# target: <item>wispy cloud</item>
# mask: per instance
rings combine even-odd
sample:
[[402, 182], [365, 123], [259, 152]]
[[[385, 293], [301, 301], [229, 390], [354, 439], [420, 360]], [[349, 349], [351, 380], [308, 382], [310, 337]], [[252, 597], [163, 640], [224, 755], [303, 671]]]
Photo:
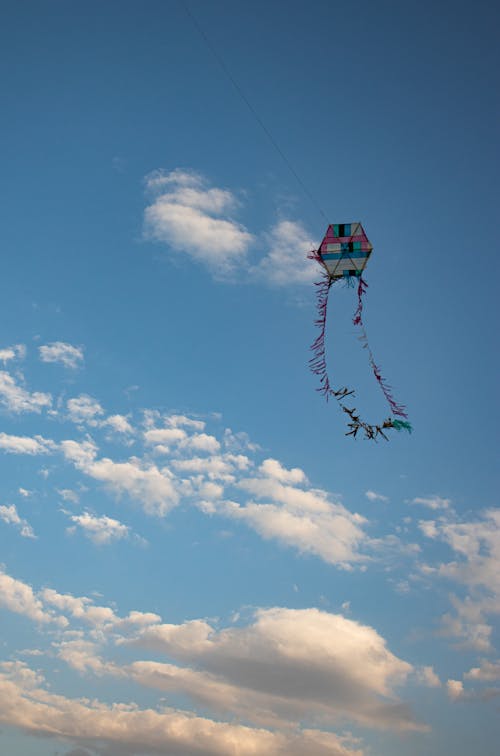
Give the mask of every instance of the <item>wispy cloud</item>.
[[288, 286], [296, 284], [312, 283], [318, 276], [318, 264], [307, 258], [307, 253], [316, 247], [316, 243], [312, 240], [301, 223], [283, 219], [264, 235], [264, 243], [268, 250], [264, 257], [252, 268], [251, 273], [255, 278], [273, 286]]
[[25, 358], [26, 354], [26, 347], [22, 344], [18, 344], [10, 347], [0, 349], [0, 359], [4, 364], [10, 361], [17, 359], [21, 360]]
[[0, 450], [11, 453], [18, 454], [22, 454], [37, 455], [51, 452], [56, 448], [56, 444], [52, 441], [41, 436], [37, 435], [33, 437], [11, 435], [0, 431]]
[[425, 497], [416, 497], [412, 499], [410, 503], [416, 505], [420, 505], [428, 508], [434, 510], [444, 510], [449, 508], [452, 500], [435, 495], [431, 496]]
[[0, 520], [8, 524], [14, 525], [19, 531], [21, 536], [27, 538], [34, 538], [36, 537], [32, 527], [26, 520], [20, 517], [16, 508], [15, 505], [0, 505]]
[[376, 502], [374, 501], [388, 502], [389, 498], [386, 496], [376, 492], [372, 490], [367, 490], [365, 493], [366, 499], [367, 497], [369, 501]]
[[72, 532], [78, 528], [82, 531], [84, 535], [97, 545], [104, 545], [127, 538], [130, 533], [130, 528], [119, 521], [106, 515], [100, 516], [95, 516], [88, 512], [78, 515], [69, 514], [69, 519], [75, 524], [67, 530]]
[[39, 392], [35, 392], [31, 393], [20, 385], [12, 375], [5, 371], [0, 371], [0, 403], [11, 412], [16, 413], [32, 412], [39, 413], [46, 407], [50, 407], [52, 403], [52, 398], [49, 393]]
[[67, 343], [59, 341], [39, 346], [39, 353], [41, 361], [48, 363], [58, 363], [70, 369], [75, 369], [83, 365], [84, 357], [83, 349]]
[[453, 511], [448, 512], [445, 507], [445, 514], [437, 520], [424, 520], [419, 523], [420, 530], [430, 539], [443, 542], [452, 550], [454, 559], [447, 562], [441, 562], [436, 565], [421, 564], [421, 572], [433, 579], [437, 577], [452, 581], [465, 588], [464, 596], [451, 596], [453, 611], [444, 614], [442, 621], [442, 632], [457, 639], [461, 645], [485, 652], [491, 651], [492, 626], [488, 621], [488, 616], [500, 614], [500, 509], [489, 509], [479, 514], [474, 521], [460, 521]]

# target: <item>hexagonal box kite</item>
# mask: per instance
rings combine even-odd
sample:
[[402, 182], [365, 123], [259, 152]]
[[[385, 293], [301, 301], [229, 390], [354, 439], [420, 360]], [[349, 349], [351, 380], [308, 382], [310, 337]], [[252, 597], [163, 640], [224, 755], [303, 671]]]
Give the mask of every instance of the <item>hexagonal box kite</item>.
[[320, 258], [330, 277], [335, 280], [341, 278], [360, 277], [367, 263], [373, 249], [360, 222], [355, 223], [333, 224], [329, 226], [318, 251]]

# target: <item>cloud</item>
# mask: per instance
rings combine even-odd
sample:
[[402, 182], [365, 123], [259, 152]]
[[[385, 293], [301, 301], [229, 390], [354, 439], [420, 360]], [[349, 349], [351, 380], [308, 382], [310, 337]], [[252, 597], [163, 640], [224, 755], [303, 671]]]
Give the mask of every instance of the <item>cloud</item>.
[[265, 240], [270, 250], [251, 271], [252, 276], [274, 286], [288, 286], [296, 284], [309, 284], [318, 278], [318, 265], [307, 257], [308, 251], [316, 248], [317, 244], [313, 241], [300, 223], [288, 220], [283, 220], [278, 223], [266, 234]]
[[67, 406], [69, 419], [76, 424], [87, 423], [90, 425], [97, 425], [97, 419], [104, 414], [104, 410], [98, 401], [94, 398], [86, 394], [81, 394], [80, 396], [67, 400]]
[[133, 433], [133, 429], [130, 423], [126, 417], [120, 414], [116, 414], [107, 417], [103, 422], [102, 420], [102, 426], [109, 426], [113, 430], [118, 433], [125, 434], [129, 434]]
[[74, 504], [78, 504], [80, 498], [78, 493], [70, 489], [58, 489], [57, 492], [62, 498], [63, 500]]
[[386, 496], [375, 492], [371, 490], [367, 490], [365, 493], [366, 498], [373, 502], [375, 501], [388, 502], [389, 498]]
[[64, 342], [54, 342], [39, 347], [39, 353], [41, 361], [48, 363], [59, 363], [65, 367], [75, 369], [82, 366], [84, 358], [83, 349]]
[[416, 671], [416, 676], [418, 681], [423, 685], [427, 687], [436, 688], [441, 686], [441, 682], [438, 676], [435, 672], [432, 666], [424, 666]]
[[170, 172], [156, 171], [146, 178], [146, 188], [155, 195], [145, 211], [144, 222], [146, 238], [165, 243], [175, 252], [185, 254], [207, 266], [214, 273], [220, 275], [230, 273], [245, 262], [247, 250], [254, 239], [246, 228], [231, 218], [230, 213], [234, 211], [238, 204], [235, 197], [230, 191], [211, 187], [203, 176], [193, 172], [174, 170]]
[[480, 666], [470, 669], [464, 676], [464, 678], [473, 680], [486, 681], [495, 681], [500, 680], [500, 660], [493, 662], [486, 660], [482, 660]]
[[75, 619], [80, 620], [94, 628], [106, 625], [112, 625], [117, 619], [115, 612], [110, 607], [94, 605], [92, 599], [85, 597], [76, 597], [71, 594], [62, 594], [53, 589], [47, 588], [40, 592], [39, 597], [44, 603], [57, 608], [60, 612], [69, 614]]
[[19, 727], [32, 734], [61, 737], [73, 741], [76, 747], [80, 743], [108, 749], [110, 753], [128, 753], [177, 754], [187, 756], [232, 756], [236, 752], [241, 756], [254, 756], [259, 753], [271, 756], [335, 756], [362, 756], [362, 750], [353, 751], [345, 742], [349, 740], [327, 732], [304, 730], [285, 732], [274, 732], [231, 723], [217, 722], [182, 710], [165, 707], [161, 710], [143, 709], [134, 704], [115, 703], [109, 706], [97, 700], [73, 699], [47, 691], [40, 676], [18, 661], [15, 665], [4, 666], [0, 673], [0, 722], [10, 726]]
[[446, 682], [447, 690], [448, 695], [451, 700], [456, 700], [462, 697], [464, 692], [463, 685], [461, 681], [450, 679]]
[[15, 378], [5, 371], [0, 371], [0, 403], [10, 411], [16, 413], [32, 412], [39, 413], [46, 407], [50, 407], [52, 403], [52, 397], [49, 393], [35, 392], [31, 393], [25, 389], [16, 382]]
[[24, 519], [20, 517], [15, 506], [16, 505], [5, 506], [7, 505], [0, 505], [0, 519], [6, 523], [11, 524], [17, 527], [22, 537], [31, 538], [36, 538], [35, 534], [30, 524]]
[[282, 726], [288, 722], [313, 720], [328, 723], [349, 720], [373, 727], [408, 730], [423, 728], [413, 720], [410, 712], [395, 696], [394, 688], [404, 683], [412, 670], [411, 665], [399, 659], [389, 651], [383, 638], [372, 628], [344, 617], [315, 609], [294, 610], [276, 607], [256, 610], [253, 624], [245, 627], [230, 627], [217, 631], [205, 621], [197, 620], [180, 625], [156, 625], [146, 629], [128, 644], [141, 647], [181, 660], [184, 666], [150, 662], [135, 662], [129, 669], [136, 681], [164, 690], [180, 688], [196, 700], [217, 711], [232, 711], [259, 724]]
[[91, 515], [89, 512], [85, 512], [81, 515], [70, 515], [70, 520], [83, 531], [84, 535], [97, 545], [102, 545], [127, 538], [130, 532], [130, 528], [117, 520], [104, 515], [99, 517]]
[[452, 595], [451, 600], [454, 612], [444, 614], [442, 621], [442, 634], [457, 638], [462, 645], [484, 652], [491, 650], [492, 627], [487, 620], [489, 615], [500, 614], [500, 508], [491, 508], [480, 513], [476, 519], [468, 522], [458, 520], [453, 512], [447, 513], [439, 520], [421, 521], [419, 526], [424, 535], [434, 540], [443, 542], [452, 550], [454, 558], [450, 561], [440, 563], [436, 566], [426, 564], [420, 565], [423, 574], [433, 578], [438, 577], [454, 581], [468, 590], [463, 597]]
[[255, 476], [241, 479], [235, 484], [261, 502], [250, 500], [243, 505], [235, 501], [221, 502], [216, 511], [227, 516], [244, 522], [266, 539], [274, 538], [303, 552], [314, 554], [329, 563], [348, 568], [352, 563], [366, 561], [367, 557], [361, 554], [359, 549], [368, 539], [362, 527], [366, 521], [360, 514], [352, 513], [341, 504], [331, 502], [327, 493], [319, 489], [299, 487], [306, 484], [305, 474], [299, 469], [287, 470], [274, 460], [265, 460]]
[[110, 490], [119, 495], [126, 494], [131, 498], [139, 501], [147, 514], [163, 517], [174, 507], [179, 503], [179, 495], [175, 487], [173, 477], [168, 468], [164, 467], [160, 469], [155, 464], [142, 462], [135, 457], [126, 462], [117, 463], [108, 458], [103, 458], [84, 466], [84, 472], [91, 477], [106, 484]]
[[22, 581], [13, 578], [0, 569], [0, 605], [10, 611], [27, 617], [34, 621], [42, 624], [54, 622], [64, 627], [67, 623], [63, 618], [55, 617], [53, 613], [45, 609], [40, 599], [35, 596], [31, 587]]
[[25, 358], [26, 354], [26, 348], [23, 344], [18, 344], [10, 347], [0, 349], [0, 359], [4, 364], [9, 361], [17, 359], [21, 360]]
[[415, 505], [419, 505], [424, 506], [433, 510], [448, 509], [451, 504], [451, 500], [434, 495], [429, 497], [417, 497], [412, 499], [410, 503]]
[[31, 437], [10, 435], [0, 431], [0, 449], [6, 452], [17, 454], [37, 455], [51, 452], [56, 448], [56, 444], [50, 440], [38, 435]]

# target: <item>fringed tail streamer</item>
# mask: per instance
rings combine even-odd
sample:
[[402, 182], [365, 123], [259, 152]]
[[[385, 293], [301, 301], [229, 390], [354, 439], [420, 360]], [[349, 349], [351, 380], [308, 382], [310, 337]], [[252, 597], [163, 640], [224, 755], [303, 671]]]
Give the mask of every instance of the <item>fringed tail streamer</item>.
[[407, 419], [407, 415], [405, 406], [396, 402], [392, 393], [392, 388], [381, 374], [380, 368], [376, 363], [368, 341], [367, 335], [362, 318], [363, 304], [363, 297], [367, 290], [368, 285], [360, 275], [358, 286], [358, 305], [353, 320], [353, 324], [359, 326], [361, 333], [359, 339], [363, 346], [367, 351], [371, 368], [378, 383], [393, 413], [398, 416]]
[[[389, 418], [379, 424], [371, 425], [362, 420], [355, 408], [349, 408], [342, 402], [347, 396], [354, 396], [354, 391], [344, 387], [337, 389], [333, 388], [328, 374], [325, 343], [329, 293], [332, 285], [335, 281], [325, 268], [323, 278], [315, 283], [317, 299], [317, 316], [315, 323], [320, 332], [310, 347], [314, 354], [308, 363], [313, 374], [319, 376], [320, 386], [316, 389], [328, 400], [333, 397], [338, 401], [343, 411], [349, 417], [347, 434], [355, 438], [361, 429], [365, 438], [376, 441], [379, 436], [388, 441], [385, 431], [391, 428], [398, 430], [404, 429], [411, 433], [412, 427], [408, 421]], [[391, 388], [381, 374], [380, 369], [375, 362], [368, 340], [362, 319], [363, 303], [363, 296], [366, 292], [368, 285], [360, 275], [358, 282], [358, 303], [353, 319], [353, 323], [361, 328], [360, 340], [368, 354], [371, 368], [394, 415], [407, 418], [405, 407], [397, 403], [392, 395]], [[317, 251], [313, 250], [308, 255], [309, 259], [314, 259], [324, 267], [321, 257]]]

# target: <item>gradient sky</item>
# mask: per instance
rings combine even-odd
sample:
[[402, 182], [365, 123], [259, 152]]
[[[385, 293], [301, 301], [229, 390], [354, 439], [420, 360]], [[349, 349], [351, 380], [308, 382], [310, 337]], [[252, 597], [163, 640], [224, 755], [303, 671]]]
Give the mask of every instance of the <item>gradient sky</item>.
[[[196, 25], [181, 1], [60, 2], [3, 2], [0, 35], [2, 103], [0, 334], [0, 750], [10, 756], [234, 756], [422, 756], [497, 754], [500, 683], [500, 511], [498, 503], [498, 271], [495, 231], [498, 208], [498, 10], [493, 2], [335, 2], [187, 0]], [[364, 315], [372, 349], [415, 429], [376, 444], [346, 437], [342, 412], [319, 395], [307, 365], [314, 337], [316, 266], [305, 258], [327, 229], [324, 215], [330, 223], [361, 220], [373, 245]], [[350, 319], [357, 303], [353, 289], [332, 290], [326, 345], [334, 384], [355, 387], [357, 408], [377, 423], [389, 414]], [[306, 188], [302, 187], [244, 102], [242, 92]], [[241, 91], [237, 92], [212, 51], [216, 51]]]

